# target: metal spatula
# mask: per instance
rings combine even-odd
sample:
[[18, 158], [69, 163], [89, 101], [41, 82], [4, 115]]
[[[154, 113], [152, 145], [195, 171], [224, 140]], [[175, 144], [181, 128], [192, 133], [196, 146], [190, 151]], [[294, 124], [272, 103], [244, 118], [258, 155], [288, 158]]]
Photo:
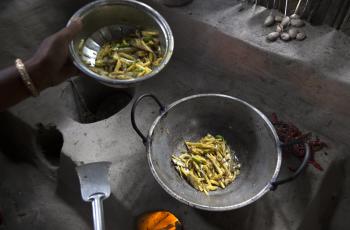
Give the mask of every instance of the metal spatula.
[[109, 170], [111, 163], [109, 162], [98, 162], [96, 163], [91, 163], [76, 167], [77, 172], [79, 177], [81, 189], [81, 194], [84, 201], [88, 202], [92, 202], [93, 217], [94, 225], [95, 230], [105, 230], [103, 208], [103, 200], [110, 196]]

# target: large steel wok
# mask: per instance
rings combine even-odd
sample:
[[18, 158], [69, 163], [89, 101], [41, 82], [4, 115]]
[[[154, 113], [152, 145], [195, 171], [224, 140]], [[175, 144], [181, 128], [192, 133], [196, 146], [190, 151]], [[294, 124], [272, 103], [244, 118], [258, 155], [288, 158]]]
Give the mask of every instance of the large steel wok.
[[[200, 209], [216, 211], [232, 210], [245, 206], [261, 198], [264, 194], [280, 185], [296, 178], [306, 166], [309, 158], [309, 147], [305, 143], [306, 151], [305, 158], [295, 173], [286, 179], [277, 180], [282, 160], [281, 149], [285, 144], [281, 143], [273, 126], [266, 116], [253, 106], [244, 101], [234, 97], [220, 94], [201, 94], [185, 97], [165, 107], [154, 95], [146, 94], [139, 97], [134, 103], [131, 114], [131, 119], [133, 127], [146, 145], [148, 161], [152, 174], [165, 191], [181, 202]], [[241, 173], [236, 180], [225, 189], [210, 192], [208, 196], [196, 190], [180, 177], [171, 162], [171, 154], [180, 153], [184, 148], [184, 140], [195, 140], [209, 133], [224, 136], [228, 143], [235, 151], [241, 163]], [[135, 123], [135, 111], [139, 102], [148, 97], [153, 99], [160, 107], [160, 114], [153, 122], [147, 136], [143, 135]]]

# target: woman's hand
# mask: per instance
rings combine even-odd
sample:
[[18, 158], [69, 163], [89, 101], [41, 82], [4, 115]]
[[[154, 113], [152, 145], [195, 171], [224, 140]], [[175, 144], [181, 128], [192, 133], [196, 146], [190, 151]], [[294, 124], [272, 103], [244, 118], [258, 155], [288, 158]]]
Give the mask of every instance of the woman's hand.
[[64, 28], [58, 32], [46, 38], [41, 44], [32, 58], [25, 62], [25, 66], [27, 67], [29, 74], [38, 90], [42, 90], [49, 87], [56, 85], [62, 82], [68, 78], [79, 74], [79, 72], [74, 66], [70, 59], [68, 54], [69, 52], [68, 48], [71, 41], [82, 28], [82, 24], [80, 20], [77, 20], [72, 22], [69, 26]]
[[[25, 67], [34, 85], [39, 92], [47, 88], [58, 84], [75, 75], [79, 75], [79, 71], [74, 67], [68, 56], [69, 50], [68, 51], [69, 44], [74, 37], [82, 28], [82, 22], [79, 20], [73, 22], [67, 27], [50, 36], [43, 41], [32, 58], [24, 62]], [[0, 71], [0, 112], [28, 97], [32, 95], [21, 78], [19, 72], [14, 65]]]

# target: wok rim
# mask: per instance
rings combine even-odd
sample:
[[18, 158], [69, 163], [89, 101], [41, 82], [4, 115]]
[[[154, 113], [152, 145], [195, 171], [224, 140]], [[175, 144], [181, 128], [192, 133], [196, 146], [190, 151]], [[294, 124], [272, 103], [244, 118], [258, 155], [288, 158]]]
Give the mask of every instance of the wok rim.
[[[235, 97], [227, 95], [221, 94], [210, 93], [206, 94], [198, 94], [182, 98], [174, 102], [167, 106], [163, 112], [155, 119], [151, 127], [150, 127], [147, 139], [147, 155], [149, 166], [153, 175], [156, 180], [165, 191], [173, 197], [179, 201], [192, 207], [204, 210], [211, 211], [227, 211], [237, 209], [248, 205], [258, 200], [269, 191], [271, 190], [271, 182], [276, 181], [281, 167], [282, 159], [282, 152], [280, 146], [280, 141], [276, 131], [274, 127], [268, 118], [262, 112], [252, 105], [245, 101]], [[155, 128], [161, 119], [170, 111], [175, 107], [183, 102], [190, 100], [202, 97], [219, 97], [233, 100], [243, 104], [255, 112], [264, 120], [272, 134], [274, 138], [277, 156], [277, 160], [275, 170], [270, 181], [267, 181], [265, 186], [262, 190], [252, 197], [240, 203], [232, 205], [218, 206], [210, 206], [190, 201], [182, 197], [168, 187], [166, 183], [162, 180], [161, 180], [156, 171], [153, 164], [151, 151], [152, 141], [152, 137]]]

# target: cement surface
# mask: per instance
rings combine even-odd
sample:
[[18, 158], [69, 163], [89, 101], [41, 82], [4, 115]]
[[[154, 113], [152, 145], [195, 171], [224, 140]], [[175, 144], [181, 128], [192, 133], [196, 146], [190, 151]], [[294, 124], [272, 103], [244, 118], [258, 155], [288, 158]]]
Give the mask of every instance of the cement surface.
[[[171, 63], [156, 77], [139, 86], [129, 93], [135, 97], [151, 91], [167, 104], [185, 96], [203, 92], [223, 93], [244, 99], [268, 114], [275, 112], [306, 130], [314, 131], [329, 143], [328, 155], [320, 154], [316, 157], [326, 171], [320, 172], [311, 167], [297, 180], [270, 193], [252, 205], [232, 212], [212, 213], [196, 210], [178, 202], [163, 191], [151, 175], [146, 159], [145, 148], [140, 139], [132, 129], [130, 121], [131, 103], [110, 117], [94, 123], [84, 124], [76, 121], [77, 105], [74, 100], [71, 84], [67, 82], [43, 92], [39, 98], [27, 100], [11, 109], [12, 113], [33, 129], [37, 123], [54, 123], [65, 137], [58, 175], [57, 190], [46, 201], [62, 211], [55, 217], [62, 223], [67, 223], [65, 217], [76, 224], [77, 228], [85, 229], [90, 217], [90, 209], [80, 200], [79, 187], [74, 168], [78, 164], [105, 160], [113, 162], [111, 174], [112, 197], [105, 201], [107, 229], [132, 229], [136, 217], [143, 212], [160, 209], [170, 210], [180, 217], [186, 228], [191, 230], [222, 229], [309, 229], [324, 218], [328, 220], [323, 226], [336, 226], [340, 223], [337, 208], [340, 195], [348, 185], [343, 186], [342, 170], [347, 168], [342, 159], [347, 156], [350, 122], [348, 101], [350, 97], [349, 83], [350, 39], [343, 34], [327, 27], [306, 27], [308, 38], [303, 42], [285, 42], [267, 43], [264, 36], [270, 31], [262, 27], [261, 22], [268, 12], [260, 8], [238, 12], [234, 1], [223, 0], [213, 1], [206, 0], [196, 1], [182, 8], [165, 8], [150, 2], [165, 16], [173, 30], [175, 39], [175, 51]], [[17, 1], [3, 3], [0, 15], [8, 24], [0, 27], [9, 37], [1, 39], [4, 49], [0, 61], [3, 65], [10, 64], [15, 56], [28, 56], [41, 39], [64, 24], [70, 16], [84, 1]], [[145, 133], [159, 111], [151, 101], [145, 101], [138, 109], [138, 122]], [[320, 198], [329, 212], [317, 212]], [[84, 90], [95, 95], [93, 83]], [[20, 224], [9, 219], [9, 223], [18, 226], [8, 229], [18, 229]], [[53, 224], [50, 229], [62, 229], [61, 225]], [[24, 17], [19, 19], [12, 15], [16, 12]], [[282, 176], [291, 173], [284, 169]], [[54, 186], [43, 180], [50, 189]], [[32, 174], [23, 171], [30, 179]], [[2, 186], [10, 187], [11, 181]], [[76, 79], [77, 83], [87, 79]], [[28, 27], [21, 27], [23, 23]]]

